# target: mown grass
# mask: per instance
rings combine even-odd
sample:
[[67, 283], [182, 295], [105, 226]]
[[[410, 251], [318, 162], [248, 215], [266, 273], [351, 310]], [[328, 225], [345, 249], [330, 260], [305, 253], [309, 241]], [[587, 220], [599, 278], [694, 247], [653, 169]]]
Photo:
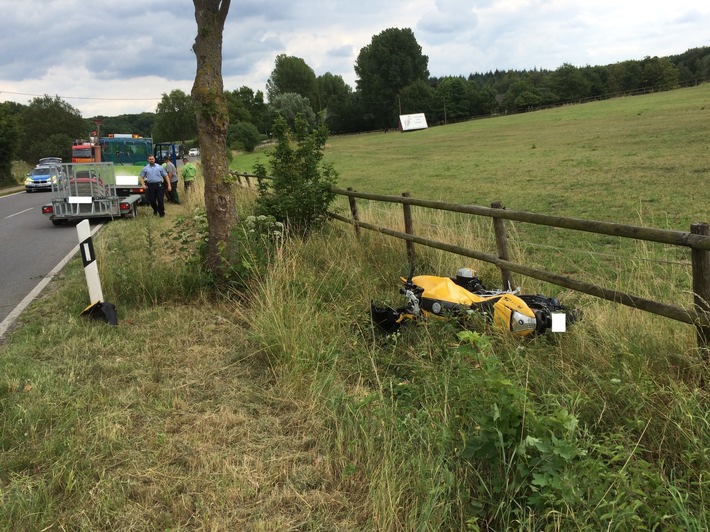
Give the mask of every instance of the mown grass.
[[[371, 530], [707, 529], [710, 429], [705, 384], [710, 376], [691, 327], [569, 292], [553, 293], [584, 311], [584, 319], [567, 333], [522, 341], [475, 321], [467, 325], [476, 334], [462, 335], [459, 325], [443, 322], [422, 323], [388, 339], [374, 333], [367, 314], [371, 299], [398, 303], [398, 276], [408, 272], [403, 243], [372, 232], [357, 240], [348, 226], [332, 223], [304, 241], [288, 240], [273, 248], [247, 250], [264, 254], [269, 266], [255, 273], [242, 290], [215, 296], [199, 263], [199, 193], [162, 219], [145, 216], [109, 224], [95, 240], [105, 298], [118, 306], [118, 328], [79, 317], [87, 298], [80, 261], [75, 259], [46, 294], [27, 311], [0, 351], [0, 528], [4, 530], [76, 529]], [[431, 184], [429, 168], [420, 171], [404, 163], [416, 152], [422, 166], [439, 152], [424, 142], [410, 153], [399, 143], [431, 138], [388, 133], [331, 140], [330, 155], [342, 149], [341, 185], [375, 192], [402, 192], [383, 178]], [[673, 291], [688, 284], [688, 268], [671, 260], [659, 267], [657, 250], [632, 244], [631, 261], [588, 254], [608, 281], [642, 294]], [[503, 147], [536, 132], [556, 146], [548, 168], [562, 168], [563, 142], [592, 126], [559, 129], [554, 143], [555, 120], [537, 114], [496, 119], [507, 126], [494, 136], [495, 120], [488, 121], [491, 160], [505, 161]], [[417, 212], [418, 227], [443, 240], [486, 251], [491, 245], [488, 222]], [[562, 123], [586, 118], [611, 129], [599, 132], [599, 152], [615, 151], [629, 99], [601, 110], [582, 106], [551, 111]], [[418, 247], [418, 265], [427, 272], [447, 275], [463, 264], [460, 257]], [[401, 223], [400, 211], [363, 203], [362, 216], [391, 227]], [[446, 130], [459, 132], [449, 143], [485, 125], [483, 121], [423, 132], [444, 138]], [[490, 195], [511, 207], [506, 177]], [[492, 285], [498, 276], [493, 267], [468, 262]], [[599, 204], [599, 196], [561, 192], [579, 204]], [[694, 119], [680, 112], [668, 128], [695, 127]], [[254, 192], [243, 190], [238, 211], [250, 214]], [[436, 190], [457, 200], [458, 176]], [[542, 192], [519, 181], [520, 199], [541, 197]], [[596, 246], [571, 237], [568, 246], [596, 253]], [[678, 174], [688, 173], [698, 160], [680, 157]], [[513, 238], [516, 260], [525, 261], [530, 251]], [[360, 180], [371, 174], [373, 190], [351, 180], [350, 171]], [[522, 286], [549, 294], [551, 287], [525, 281]], [[670, 136], [681, 154], [686, 137]], [[446, 158], [455, 165], [460, 153], [447, 149]], [[435, 192], [407, 187], [416, 197]], [[367, 153], [355, 171], [355, 152]], [[643, 191], [664, 198], [665, 189]]]

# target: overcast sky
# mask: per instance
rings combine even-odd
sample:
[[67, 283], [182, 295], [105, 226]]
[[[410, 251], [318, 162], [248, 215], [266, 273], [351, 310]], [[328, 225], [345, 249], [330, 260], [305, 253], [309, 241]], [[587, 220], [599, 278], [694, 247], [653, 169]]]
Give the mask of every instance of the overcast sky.
[[[428, 61], [432, 76], [459, 75], [496, 70], [555, 69], [567, 62], [576, 66], [613, 64], [624, 60], [680, 54], [690, 48], [710, 46], [710, 2], [706, 0], [246, 0], [232, 0], [224, 31], [223, 70], [225, 89], [233, 90], [245, 85], [263, 93], [278, 54], [300, 57], [319, 75], [329, 72], [341, 76], [355, 90], [354, 64], [360, 49], [369, 44], [373, 36], [388, 28], [411, 28]], [[0, 101], [14, 101], [26, 104], [35, 96], [57, 95], [81, 111], [84, 117], [154, 111], [162, 95], [178, 88], [190, 94], [197, 63], [191, 49], [196, 32], [193, 2], [186, 0], [0, 0]]]

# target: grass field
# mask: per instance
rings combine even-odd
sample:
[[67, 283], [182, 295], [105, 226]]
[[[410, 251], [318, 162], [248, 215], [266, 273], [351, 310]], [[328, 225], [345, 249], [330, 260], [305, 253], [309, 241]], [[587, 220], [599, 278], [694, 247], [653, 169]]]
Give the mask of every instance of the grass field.
[[[372, 331], [367, 310], [373, 298], [397, 302], [398, 277], [407, 271], [403, 244], [373, 232], [356, 239], [348, 226], [333, 223], [304, 241], [287, 239], [268, 246], [244, 233], [243, 264], [259, 265], [241, 290], [214, 295], [199, 261], [203, 202], [197, 194], [160, 220], [146, 214], [108, 225], [94, 241], [105, 297], [118, 308], [118, 328], [79, 317], [87, 298], [80, 259], [73, 260], [0, 348], [0, 530], [647, 530], [707, 530], [710, 526], [710, 423], [707, 362], [697, 349], [692, 327], [591, 298], [560, 294], [584, 311], [584, 319], [565, 334], [522, 341], [475, 321], [468, 333], [451, 323], [430, 321], [385, 339]], [[696, 88], [441, 127], [408, 134], [374, 134], [330, 139], [326, 154], [340, 172], [340, 187], [485, 205], [501, 199], [509, 208], [680, 229], [705, 218], [710, 86]], [[622, 260], [582, 238], [568, 236], [564, 252], [533, 252], [528, 240], [545, 235], [511, 226], [517, 260], [571, 269], [558, 258], [583, 249], [598, 278], [642, 294], [687, 292], [688, 268], [683, 259], [644, 245], [626, 244]], [[488, 224], [417, 211], [418, 228], [477, 249], [489, 248]], [[420, 265], [445, 276], [462, 264], [459, 257], [420, 249]], [[401, 211], [363, 203], [363, 214], [389, 227], [400, 223]], [[238, 209], [244, 218], [253, 211], [253, 191], [242, 191]], [[238, 156], [233, 167], [248, 171], [258, 155]], [[476, 265], [489, 280], [497, 274], [490, 266]]]
[[[511, 209], [686, 230], [692, 222], [707, 221], [710, 187], [704, 186], [710, 173], [710, 83], [693, 88], [563, 107], [532, 113], [484, 119], [408, 133], [378, 133], [330, 138], [325, 158], [334, 163], [341, 176], [340, 186], [373, 193], [398, 194], [407, 191], [416, 197], [468, 204], [487, 205], [498, 200]], [[242, 170], [250, 170], [255, 159], [266, 160], [263, 154], [238, 156], [232, 166]]]

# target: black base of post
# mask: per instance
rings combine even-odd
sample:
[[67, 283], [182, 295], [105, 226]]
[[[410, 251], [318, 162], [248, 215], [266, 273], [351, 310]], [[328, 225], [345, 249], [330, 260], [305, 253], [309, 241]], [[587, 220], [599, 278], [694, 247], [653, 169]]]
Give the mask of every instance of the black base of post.
[[81, 314], [100, 321], [104, 321], [111, 325], [118, 325], [118, 322], [115, 305], [107, 302], [98, 302], [87, 307]]

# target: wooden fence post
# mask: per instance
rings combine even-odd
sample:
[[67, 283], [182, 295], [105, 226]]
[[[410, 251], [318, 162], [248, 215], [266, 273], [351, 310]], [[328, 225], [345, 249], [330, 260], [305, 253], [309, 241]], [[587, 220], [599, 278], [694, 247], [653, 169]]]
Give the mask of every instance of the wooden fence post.
[[[699, 314], [710, 312], [710, 252], [705, 250], [693, 249], [691, 253], [692, 259], [692, 271], [694, 302], [695, 307]], [[706, 363], [710, 363], [710, 327], [700, 325], [696, 325], [697, 340], [698, 346], [704, 358]], [[703, 235], [710, 235], [710, 226], [706, 223], [695, 223], [691, 225], [690, 230], [692, 234]]]
[[[505, 231], [504, 222], [501, 218], [492, 218], [498, 256], [501, 260], [509, 261], [509, 257], [506, 232]], [[500, 268], [502, 280], [502, 288], [505, 290], [515, 290], [516, 287], [510, 272], [504, 268]], [[496, 201], [491, 204], [491, 208], [500, 209], [504, 208], [502, 202]]]
[[[411, 207], [409, 204], [403, 203], [404, 223], [405, 233], [409, 235], [413, 235], [413, 223], [411, 213]], [[407, 240], [406, 243], [407, 255], [410, 268], [413, 268], [415, 263], [415, 254], [413, 242]], [[410, 192], [405, 192], [401, 194], [404, 197], [410, 197]]]
[[[350, 206], [351, 214], [354, 224], [353, 223], [356, 237], [360, 238], [360, 233], [359, 218], [356, 201], [353, 196], [348, 196], [349, 206]], [[348, 187], [348, 191], [352, 192], [355, 190], [351, 187]]]

